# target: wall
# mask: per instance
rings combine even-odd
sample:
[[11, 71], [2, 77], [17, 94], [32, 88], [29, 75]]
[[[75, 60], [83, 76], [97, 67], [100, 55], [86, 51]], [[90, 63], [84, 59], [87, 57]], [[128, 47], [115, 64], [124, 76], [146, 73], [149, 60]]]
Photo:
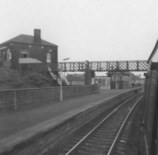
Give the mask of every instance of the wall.
[[[4, 67], [10, 67], [11, 65], [11, 61], [13, 60], [10, 60], [9, 52], [11, 54], [12, 45], [11, 47], [10, 43], [4, 43], [6, 44], [1, 45], [0, 50], [0, 56], [1, 66], [3, 64]], [[1, 49], [1, 48], [5, 48], [6, 49]]]
[[18, 68], [18, 64], [19, 60], [18, 58], [20, 57], [20, 51], [23, 50], [27, 50], [29, 53], [29, 57], [31, 58], [35, 58], [43, 62], [44, 63], [46, 63], [46, 55], [49, 50], [52, 50], [51, 55], [52, 64], [53, 63], [57, 63], [58, 61], [58, 54], [57, 47], [53, 46], [47, 46], [30, 44], [32, 46], [30, 47], [29, 48], [29, 44], [23, 44], [17, 43], [13, 43], [11, 53], [12, 51], [12, 60], [13, 68], [16, 69]]
[[[60, 97], [60, 87], [52, 87], [50, 88], [44, 88], [36, 89], [38, 88], [32, 89], [18, 89], [14, 90], [0, 91], [0, 108], [7, 108], [16, 109], [25, 106], [29, 106], [35, 104], [46, 104], [55, 101], [59, 101]], [[65, 99], [69, 97], [73, 97], [83, 95], [94, 93], [98, 93], [99, 91], [99, 86], [94, 86], [94, 85], [92, 86], [67, 86], [63, 87], [63, 99]]]

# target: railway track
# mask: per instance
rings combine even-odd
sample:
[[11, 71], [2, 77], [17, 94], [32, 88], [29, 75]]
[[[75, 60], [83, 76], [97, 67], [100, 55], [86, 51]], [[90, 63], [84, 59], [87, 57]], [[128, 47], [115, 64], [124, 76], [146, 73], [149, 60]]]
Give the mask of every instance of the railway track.
[[143, 96], [140, 94], [133, 96], [114, 109], [107, 114], [103, 113], [99, 116], [82, 127], [76, 132], [72, 134], [71, 138], [64, 142], [54, 149], [53, 149], [46, 153], [46, 155], [100, 155], [104, 154], [109, 155], [115, 154], [120, 155], [124, 154], [125, 144], [127, 140], [128, 135], [128, 131], [130, 127], [131, 121], [129, 116], [130, 116], [135, 107], [139, 102]]

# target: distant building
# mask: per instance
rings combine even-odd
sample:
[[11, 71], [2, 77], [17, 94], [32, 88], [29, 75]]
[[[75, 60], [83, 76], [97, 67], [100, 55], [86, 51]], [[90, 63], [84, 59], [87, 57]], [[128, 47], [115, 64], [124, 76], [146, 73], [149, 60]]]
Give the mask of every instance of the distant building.
[[45, 40], [41, 39], [41, 32], [39, 29], [35, 29], [34, 32], [34, 36], [21, 34], [5, 42], [0, 44], [0, 64], [6, 66], [6, 67], [10, 67], [13, 69], [17, 70], [19, 69], [19, 65], [24, 64], [28, 64], [47, 63], [57, 63], [58, 61], [58, 46]]
[[136, 80], [137, 82], [139, 78], [140, 79], [139, 77], [134, 75], [133, 73], [127, 72], [110, 72], [106, 74], [111, 78], [111, 89], [123, 89], [130, 88], [135, 86]]
[[145, 82], [145, 78], [140, 78], [140, 82], [141, 86], [144, 86]]
[[110, 81], [111, 81], [110, 77], [104, 76], [96, 76], [95, 79], [95, 83], [99, 85], [100, 85], [100, 89], [103, 90], [111, 89], [110, 88]]
[[69, 82], [70, 85], [85, 85], [85, 78], [84, 74], [68, 74], [67, 77], [66, 77]]

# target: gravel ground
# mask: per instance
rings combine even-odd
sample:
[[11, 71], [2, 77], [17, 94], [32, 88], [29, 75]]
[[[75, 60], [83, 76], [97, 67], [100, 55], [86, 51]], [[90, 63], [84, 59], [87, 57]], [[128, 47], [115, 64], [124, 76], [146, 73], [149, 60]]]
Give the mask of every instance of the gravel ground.
[[132, 120], [131, 128], [130, 130], [127, 145], [126, 143], [125, 155], [140, 155], [138, 154], [139, 146], [139, 136], [140, 122], [142, 114], [142, 107], [143, 109], [142, 101], [141, 104], [140, 102], [138, 106], [140, 107], [134, 112], [133, 122]]

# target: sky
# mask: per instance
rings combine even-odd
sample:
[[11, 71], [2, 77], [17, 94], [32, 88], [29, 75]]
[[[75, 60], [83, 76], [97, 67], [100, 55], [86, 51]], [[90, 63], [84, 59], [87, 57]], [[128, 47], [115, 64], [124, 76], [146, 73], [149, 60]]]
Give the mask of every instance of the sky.
[[0, 0], [0, 22], [1, 20], [0, 28], [0, 43], [8, 40], [18, 35], [23, 34], [33, 35], [33, 30], [36, 28], [41, 29], [41, 37], [45, 40], [58, 45], [58, 61], [62, 61], [66, 58], [71, 58], [67, 61], [99, 61], [122, 60], [147, 60], [151, 53], [158, 38], [158, 0]]

